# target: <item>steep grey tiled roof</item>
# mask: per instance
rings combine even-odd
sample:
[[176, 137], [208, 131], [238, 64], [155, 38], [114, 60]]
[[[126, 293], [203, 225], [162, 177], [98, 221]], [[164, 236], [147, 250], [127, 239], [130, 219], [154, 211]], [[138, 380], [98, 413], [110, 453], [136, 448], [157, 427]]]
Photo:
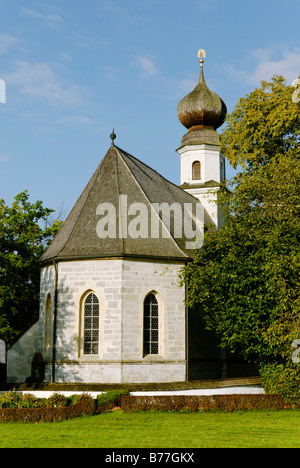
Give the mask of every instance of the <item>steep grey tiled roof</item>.
[[[194, 205], [200, 202], [180, 188], [170, 182], [142, 162], [117, 147], [112, 146], [108, 151], [90, 180], [55, 238], [41, 258], [40, 262], [47, 262], [54, 259], [117, 257], [164, 258], [180, 260], [184, 261], [191, 257], [192, 251], [186, 249], [185, 238], [174, 238], [174, 220], [172, 216], [169, 230], [170, 237], [151, 238], [150, 233], [148, 238], [133, 238], [129, 235], [125, 238], [121, 238], [118, 234], [119, 220], [119, 195], [127, 195], [127, 203], [128, 207], [134, 203], [141, 203], [147, 207], [149, 234], [151, 223], [151, 204], [164, 202], [170, 205], [175, 202], [182, 204], [190, 203]], [[96, 231], [96, 227], [100, 217], [96, 212], [98, 206], [103, 203], [111, 203], [116, 209], [116, 220], [117, 234], [116, 238], [99, 238]], [[157, 218], [161, 228], [166, 229], [161, 219]], [[129, 216], [128, 221], [136, 216]]]

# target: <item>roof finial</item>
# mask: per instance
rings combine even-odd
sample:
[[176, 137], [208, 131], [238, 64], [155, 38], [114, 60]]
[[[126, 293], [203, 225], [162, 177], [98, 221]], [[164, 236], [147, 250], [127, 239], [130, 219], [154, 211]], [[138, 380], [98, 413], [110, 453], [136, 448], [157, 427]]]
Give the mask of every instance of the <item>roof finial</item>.
[[200, 49], [198, 52], [198, 58], [200, 58], [201, 69], [203, 66], [204, 59], [206, 56], [206, 54], [204, 49]]
[[112, 139], [111, 146], [114, 146], [114, 141], [116, 137], [116, 135], [114, 131], [114, 127], [113, 130], [111, 134], [110, 135], [111, 141]]

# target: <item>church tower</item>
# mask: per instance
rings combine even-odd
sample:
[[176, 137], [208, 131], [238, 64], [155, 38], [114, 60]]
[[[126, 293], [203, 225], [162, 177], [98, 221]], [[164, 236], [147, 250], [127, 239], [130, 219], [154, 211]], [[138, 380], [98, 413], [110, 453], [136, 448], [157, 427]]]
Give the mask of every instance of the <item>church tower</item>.
[[162, 383], [236, 376], [241, 364], [221, 351], [213, 334], [205, 330], [199, 307], [188, 308], [185, 301], [187, 285], [180, 281], [181, 269], [193, 259], [196, 240], [204, 225], [212, 224], [217, 228], [220, 224], [220, 215], [216, 201], [220, 185], [225, 179], [224, 161], [220, 151], [219, 135], [216, 130], [224, 123], [226, 106], [219, 96], [209, 90], [203, 76], [204, 51], [200, 50], [200, 75], [198, 84], [192, 92], [182, 99], [178, 106], [178, 118], [188, 131], [183, 137], [178, 152], [181, 158], [181, 187], [176, 186], [141, 161], [115, 145], [116, 134], [111, 134], [111, 146], [93, 174], [61, 228], [40, 259], [40, 307], [39, 320], [8, 350], [7, 377], [8, 382], [24, 382], [31, 374], [32, 359], [37, 351], [43, 359], [46, 382], [98, 383], [109, 384], [158, 382]]
[[225, 180], [225, 162], [223, 157], [220, 153], [220, 147], [219, 136], [216, 129], [220, 127], [224, 122], [227, 110], [225, 104], [219, 96], [211, 91], [206, 85], [203, 72], [203, 64], [205, 56], [205, 52], [202, 48], [198, 53], [200, 60], [200, 74], [198, 83], [192, 92], [187, 95], [180, 101], [177, 111], [179, 120], [188, 130], [181, 140], [181, 146], [177, 151], [181, 158], [181, 188], [197, 198], [202, 204], [209, 215], [211, 222], [219, 228], [221, 220], [220, 211], [216, 203], [219, 185]]

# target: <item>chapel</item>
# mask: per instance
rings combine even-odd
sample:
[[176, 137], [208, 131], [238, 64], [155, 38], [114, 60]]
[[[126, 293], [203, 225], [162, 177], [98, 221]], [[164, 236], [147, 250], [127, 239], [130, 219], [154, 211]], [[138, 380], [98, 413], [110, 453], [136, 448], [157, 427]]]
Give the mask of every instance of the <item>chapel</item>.
[[181, 283], [179, 275], [185, 264], [192, 260], [195, 248], [202, 248], [206, 229], [218, 229], [222, 221], [219, 207], [216, 202], [220, 185], [225, 179], [225, 163], [221, 153], [217, 129], [225, 122], [226, 106], [220, 97], [208, 88], [204, 79], [203, 66], [204, 51], [200, 51], [200, 76], [196, 87], [178, 104], [178, 119], [186, 129], [177, 152], [180, 158], [181, 184], [176, 186], [141, 161], [116, 145], [116, 133], [112, 132], [110, 146], [55, 238], [40, 259], [40, 303], [39, 320], [8, 351], [7, 381], [22, 382], [30, 375], [32, 358], [37, 352], [42, 356], [45, 371], [44, 382], [124, 383], [166, 382], [233, 377], [247, 373], [246, 365], [220, 349], [213, 334], [205, 331], [199, 309], [190, 310], [184, 305], [188, 285]]

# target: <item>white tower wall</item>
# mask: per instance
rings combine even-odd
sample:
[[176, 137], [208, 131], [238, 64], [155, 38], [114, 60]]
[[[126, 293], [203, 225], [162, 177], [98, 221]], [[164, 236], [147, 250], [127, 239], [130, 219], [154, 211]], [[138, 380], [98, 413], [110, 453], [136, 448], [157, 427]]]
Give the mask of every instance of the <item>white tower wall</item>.
[[[189, 145], [181, 147], [176, 151], [180, 154], [181, 160], [181, 187], [196, 198], [200, 200], [215, 225], [219, 228], [221, 221], [221, 217], [220, 210], [217, 204], [217, 196], [219, 188], [219, 184], [224, 181], [225, 177], [224, 159], [219, 150], [219, 145], [199, 144], [201, 145]], [[200, 179], [193, 179], [192, 167], [195, 161], [199, 161], [201, 165], [200, 173]]]

